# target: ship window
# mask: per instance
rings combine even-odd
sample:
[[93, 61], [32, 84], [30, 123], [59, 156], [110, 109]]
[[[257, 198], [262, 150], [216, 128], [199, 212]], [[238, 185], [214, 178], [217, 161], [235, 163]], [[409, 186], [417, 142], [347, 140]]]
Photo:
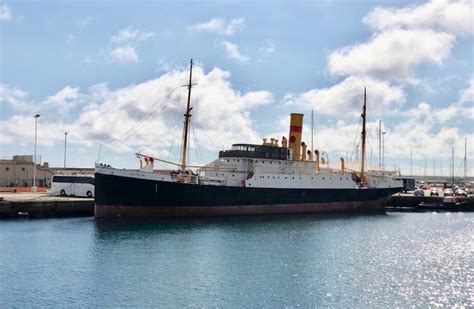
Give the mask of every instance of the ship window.
[[237, 159], [237, 162], [240, 162], [240, 159]]
[[271, 176], [267, 176], [268, 180], [270, 177]]
[[313, 180], [313, 177], [311, 177], [311, 180]]
[[273, 176], [273, 179], [275, 179], [275, 176]]
[[294, 177], [291, 178], [294, 180]]
[[326, 177], [321, 178], [324, 180], [325, 178]]
[[299, 177], [300, 180], [303, 178]]
[[272, 161], [270, 161], [270, 164], [272, 164]]
[[224, 176], [224, 174], [221, 175]]
[[230, 162], [229, 158], [228, 160], [227, 158], [227, 162]]
[[232, 176], [233, 177], [235, 177], [234, 173]]
[[261, 162], [264, 163], [264, 161]]
[[339, 179], [342, 180], [342, 177]]
[[284, 178], [287, 179], [287, 177]]

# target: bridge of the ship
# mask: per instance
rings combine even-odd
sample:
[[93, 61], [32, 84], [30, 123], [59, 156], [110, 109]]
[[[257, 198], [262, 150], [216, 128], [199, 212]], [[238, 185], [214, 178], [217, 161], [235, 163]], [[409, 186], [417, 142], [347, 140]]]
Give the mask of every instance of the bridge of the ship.
[[290, 156], [289, 148], [285, 147], [272, 146], [268, 145], [244, 144], [233, 144], [231, 150], [224, 150], [219, 152], [219, 158], [232, 157], [252, 158], [263, 159], [263, 158], [268, 159], [284, 160], [288, 160]]

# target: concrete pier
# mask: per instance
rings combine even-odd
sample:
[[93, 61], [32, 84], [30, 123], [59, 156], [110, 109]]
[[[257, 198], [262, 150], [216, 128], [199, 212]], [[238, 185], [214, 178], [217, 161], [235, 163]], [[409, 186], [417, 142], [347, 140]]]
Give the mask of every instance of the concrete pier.
[[0, 193], [0, 218], [4, 219], [25, 217], [30, 218], [41, 218], [68, 217], [94, 216], [94, 199], [88, 198], [68, 197], [52, 196], [45, 193]]
[[[443, 197], [432, 196], [416, 197], [411, 194], [395, 194], [388, 200], [386, 210], [389, 211], [412, 212], [425, 211], [418, 206], [422, 202], [427, 204], [432, 203], [442, 203]], [[452, 209], [454, 211], [474, 211], [474, 196], [470, 195], [469, 197], [458, 197], [455, 199], [459, 202], [467, 202], [463, 205]]]

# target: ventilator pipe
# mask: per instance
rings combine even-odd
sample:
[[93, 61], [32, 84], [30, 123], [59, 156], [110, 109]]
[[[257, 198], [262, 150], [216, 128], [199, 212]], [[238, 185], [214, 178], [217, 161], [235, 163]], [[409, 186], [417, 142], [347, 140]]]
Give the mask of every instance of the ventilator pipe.
[[301, 161], [305, 161], [306, 159], [306, 152], [307, 146], [303, 141], [301, 144]]
[[288, 141], [286, 137], [284, 135], [282, 138], [282, 146], [283, 148], [287, 148], [288, 146]]
[[342, 157], [340, 158], [341, 164], [341, 175], [344, 175], [345, 168], [344, 163], [344, 158]]
[[263, 145], [266, 145], [267, 141], [267, 138], [263, 138]]
[[319, 151], [317, 150], [313, 151], [315, 152], [315, 156], [316, 172], [318, 173], [320, 172], [319, 159], [320, 159], [319, 156]]
[[308, 161], [312, 161], [312, 153], [309, 149], [308, 151], [307, 149]]

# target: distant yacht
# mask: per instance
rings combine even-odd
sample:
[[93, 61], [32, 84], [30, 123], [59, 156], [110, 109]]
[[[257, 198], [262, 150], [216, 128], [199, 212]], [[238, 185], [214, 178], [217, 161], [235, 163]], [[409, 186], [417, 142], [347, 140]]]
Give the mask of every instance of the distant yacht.
[[[278, 139], [263, 139], [263, 144], [234, 144], [231, 149], [220, 151], [218, 159], [194, 171], [186, 163], [191, 109], [190, 102], [192, 83], [192, 70], [193, 64], [191, 60], [188, 88], [188, 97], [184, 120], [181, 164], [173, 163], [138, 153], [140, 160], [140, 170], [117, 169], [103, 164], [96, 165], [95, 178], [95, 217], [100, 218], [137, 217], [180, 217], [279, 214], [330, 212], [351, 212], [376, 210], [382, 208], [387, 198], [402, 190], [402, 179], [398, 174], [378, 171], [365, 172], [366, 114], [366, 95], [364, 90], [361, 139], [362, 145], [361, 167], [359, 171], [349, 170], [344, 167], [344, 158], [340, 159], [341, 169], [332, 169], [316, 149], [313, 153], [301, 139], [303, 124], [303, 114], [292, 113], [288, 138], [283, 136], [280, 143]], [[171, 171], [154, 171], [154, 161], [161, 161], [176, 165], [178, 169]]]

